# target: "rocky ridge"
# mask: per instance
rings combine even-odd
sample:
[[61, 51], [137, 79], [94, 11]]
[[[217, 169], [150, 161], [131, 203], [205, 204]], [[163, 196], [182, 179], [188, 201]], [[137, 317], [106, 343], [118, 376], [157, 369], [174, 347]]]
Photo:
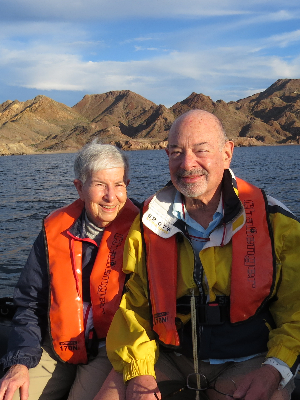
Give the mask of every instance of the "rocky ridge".
[[186, 111], [197, 108], [203, 109], [213, 113], [221, 120], [228, 136], [238, 146], [270, 145], [279, 144], [300, 144], [300, 79], [280, 79], [264, 91], [243, 99], [226, 103], [222, 99], [215, 102], [207, 95], [194, 93], [167, 109], [164, 105], [157, 105], [141, 96], [128, 90], [107, 92], [103, 94], [87, 95], [78, 103], [72, 107], [57, 102], [45, 96], [38, 96], [32, 100], [22, 102], [9, 100], [0, 105], [0, 155], [19, 154], [26, 154], [38, 152], [75, 152], [86, 143], [96, 138], [103, 143], [110, 143], [127, 150], [166, 148], [168, 131], [174, 119]]

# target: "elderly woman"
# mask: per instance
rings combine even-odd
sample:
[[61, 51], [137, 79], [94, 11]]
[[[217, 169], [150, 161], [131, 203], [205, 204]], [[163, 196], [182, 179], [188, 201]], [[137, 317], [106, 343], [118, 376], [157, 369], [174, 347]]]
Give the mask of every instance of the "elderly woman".
[[21, 400], [31, 399], [58, 400], [64, 398], [85, 400], [93, 399], [112, 368], [106, 355], [105, 338], [113, 316], [119, 305], [124, 286], [125, 276], [122, 271], [123, 250], [125, 239], [132, 222], [138, 213], [138, 208], [127, 198], [128, 172], [128, 163], [124, 155], [114, 146], [98, 144], [94, 142], [85, 146], [77, 155], [74, 166], [75, 176], [74, 184], [79, 194], [79, 199], [67, 206], [53, 212], [43, 221], [43, 228], [35, 242], [15, 290], [15, 302], [18, 308], [14, 318], [7, 353], [1, 361], [4, 368], [9, 368], [0, 385], [0, 399], [10, 400], [19, 398], [19, 388]]

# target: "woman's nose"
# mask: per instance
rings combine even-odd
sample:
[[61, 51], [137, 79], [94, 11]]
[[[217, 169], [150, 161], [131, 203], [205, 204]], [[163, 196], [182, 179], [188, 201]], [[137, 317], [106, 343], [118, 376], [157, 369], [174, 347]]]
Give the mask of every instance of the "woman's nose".
[[107, 185], [106, 190], [104, 197], [106, 201], [107, 200], [108, 202], [112, 202], [114, 200], [115, 196], [115, 188], [113, 187], [108, 186]]

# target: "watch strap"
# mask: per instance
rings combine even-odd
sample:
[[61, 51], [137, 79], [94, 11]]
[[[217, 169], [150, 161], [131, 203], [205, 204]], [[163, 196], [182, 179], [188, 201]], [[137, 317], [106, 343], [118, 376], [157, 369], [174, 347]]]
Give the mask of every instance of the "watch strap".
[[265, 362], [261, 365], [270, 365], [277, 369], [281, 375], [282, 377], [282, 379], [279, 385], [279, 389], [283, 389], [287, 384], [293, 377], [293, 374], [288, 366], [283, 365], [279, 363], [273, 358], [267, 358]]

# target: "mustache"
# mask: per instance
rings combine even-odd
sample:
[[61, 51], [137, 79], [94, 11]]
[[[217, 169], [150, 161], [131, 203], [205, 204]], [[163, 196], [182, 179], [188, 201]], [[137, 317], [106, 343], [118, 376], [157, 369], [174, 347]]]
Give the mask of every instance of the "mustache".
[[177, 177], [181, 178], [184, 177], [197, 176], [201, 175], [208, 176], [208, 172], [205, 169], [201, 168], [197, 168], [199, 169], [194, 169], [189, 171], [185, 170], [178, 170], [177, 175]]

